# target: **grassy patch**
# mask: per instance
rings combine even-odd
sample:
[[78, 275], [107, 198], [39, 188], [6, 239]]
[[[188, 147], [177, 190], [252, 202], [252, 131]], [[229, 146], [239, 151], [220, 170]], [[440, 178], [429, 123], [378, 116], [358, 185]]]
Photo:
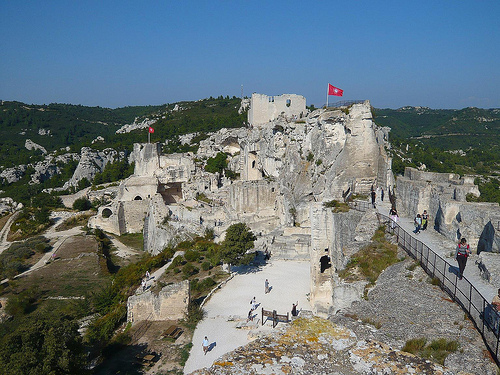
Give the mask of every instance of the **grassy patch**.
[[330, 201], [323, 203], [323, 206], [327, 208], [332, 208], [332, 210], [334, 213], [343, 212], [348, 212], [350, 208], [349, 207], [347, 203], [336, 201], [338, 200], [333, 200], [331, 201]]
[[8, 220], [12, 215], [13, 214], [8, 214], [6, 215], [1, 217], [0, 220], [0, 230], [3, 229], [4, 226]]
[[433, 340], [430, 344], [426, 345], [428, 340], [424, 338], [415, 338], [407, 341], [402, 349], [402, 351], [408, 352], [426, 359], [428, 359], [443, 365], [446, 358], [449, 354], [454, 352], [458, 350], [459, 346], [458, 342], [454, 340], [448, 340], [444, 338]]
[[142, 232], [140, 233], [134, 233], [124, 234], [116, 238], [120, 241], [120, 242], [127, 246], [135, 249], [142, 250], [144, 249], [144, 238]]
[[184, 366], [188, 359], [190, 354], [190, 351], [193, 345], [192, 343], [187, 343], [189, 344], [184, 345], [181, 350], [180, 353], [180, 357], [179, 364], [182, 366]]
[[57, 225], [56, 231], [62, 231], [70, 229], [79, 226], [83, 226], [87, 225], [89, 217], [93, 216], [95, 214], [93, 213], [82, 213], [84, 214], [79, 214], [68, 219], [58, 226]]
[[436, 286], [440, 286], [441, 283], [439, 278], [437, 277], [433, 277], [430, 281], [431, 284]]
[[353, 281], [366, 280], [373, 285], [379, 276], [381, 272], [391, 265], [400, 261], [397, 256], [397, 245], [389, 243], [385, 237], [385, 226], [380, 226], [372, 237], [372, 242], [358, 251], [350, 260], [345, 269], [339, 272], [340, 277], [347, 281]]
[[407, 270], [412, 271], [416, 269], [417, 266], [418, 268], [419, 263], [414, 261], [413, 263], [406, 267]]
[[376, 321], [370, 318], [363, 318], [362, 321], [365, 324], [367, 324], [372, 326], [378, 329], [380, 329], [382, 327], [382, 323], [380, 321]]

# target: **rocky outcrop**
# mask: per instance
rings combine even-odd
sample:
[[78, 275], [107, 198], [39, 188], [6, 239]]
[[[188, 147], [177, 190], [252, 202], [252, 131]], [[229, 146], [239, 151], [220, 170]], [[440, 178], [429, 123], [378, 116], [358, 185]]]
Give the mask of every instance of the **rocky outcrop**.
[[142, 121], [138, 123], [138, 119], [136, 118], [132, 124], [128, 124], [124, 125], [119, 129], [116, 132], [116, 134], [121, 134], [128, 133], [135, 130], [148, 128], [154, 124], [158, 120], [146, 118]]
[[77, 186], [79, 181], [85, 178], [91, 182], [96, 173], [102, 172], [108, 163], [112, 163], [116, 161], [122, 160], [126, 157], [124, 152], [118, 152], [114, 149], [108, 148], [101, 151], [94, 150], [88, 147], [82, 147], [79, 163], [71, 179], [64, 184], [64, 189], [74, 186]]
[[0, 180], [4, 183], [10, 184], [11, 183], [19, 181], [24, 175], [27, 169], [27, 165], [19, 165], [16, 167], [9, 168], [3, 169], [0, 173]]
[[26, 139], [25, 144], [25, 148], [29, 150], [40, 150], [43, 154], [47, 154], [47, 153], [46, 149], [42, 146], [37, 144], [29, 139]]

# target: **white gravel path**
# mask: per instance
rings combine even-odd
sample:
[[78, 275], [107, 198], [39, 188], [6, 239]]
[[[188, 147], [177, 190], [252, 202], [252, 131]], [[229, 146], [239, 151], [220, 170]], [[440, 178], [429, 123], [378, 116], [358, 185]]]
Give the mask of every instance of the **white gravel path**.
[[[220, 356], [250, 342], [248, 336], [249, 332], [256, 333], [272, 330], [272, 324], [269, 320], [263, 327], [260, 321], [257, 329], [252, 330], [235, 328], [237, 321], [228, 321], [229, 316], [240, 316], [245, 321], [251, 306], [249, 301], [255, 296], [259, 305], [256, 311], [256, 318], [261, 319], [261, 308], [268, 310], [277, 310], [278, 314], [290, 313], [293, 303], [298, 302], [299, 309], [311, 310], [308, 298], [310, 287], [310, 263], [306, 261], [296, 261], [272, 260], [256, 272], [237, 274], [220, 289], [205, 305], [206, 316], [198, 325], [193, 336], [193, 347], [184, 369], [185, 374], [204, 367], [208, 367]], [[202, 349], [202, 341], [206, 335], [211, 343], [216, 345], [205, 356]], [[272, 288], [269, 294], [264, 294], [264, 284], [267, 277]]]

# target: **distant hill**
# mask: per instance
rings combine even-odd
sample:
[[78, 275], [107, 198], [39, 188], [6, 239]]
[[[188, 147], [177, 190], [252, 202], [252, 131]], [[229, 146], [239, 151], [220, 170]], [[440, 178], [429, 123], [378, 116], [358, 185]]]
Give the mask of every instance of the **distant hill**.
[[145, 118], [156, 119], [154, 138], [163, 140], [174, 138], [179, 135], [192, 132], [205, 132], [214, 131], [224, 127], [240, 127], [247, 116], [238, 114], [241, 100], [236, 98], [222, 97], [212, 98], [191, 102], [182, 102], [157, 106], [142, 106], [126, 107], [114, 109], [65, 104], [35, 105], [5, 101], [0, 102], [0, 166], [7, 167], [32, 162], [41, 159], [41, 151], [28, 151], [25, 147], [25, 140], [29, 139], [42, 146], [49, 152], [68, 146], [74, 151], [78, 152], [82, 146], [90, 146], [92, 141], [98, 136], [102, 136], [106, 142], [92, 146], [95, 148], [104, 147], [112, 147], [120, 150], [127, 149], [131, 150], [133, 143], [138, 141], [137, 134], [143, 134], [145, 142], [148, 134], [142, 130], [124, 134], [114, 133], [123, 125], [133, 123], [137, 117], [139, 122]]
[[391, 128], [390, 137], [393, 159], [393, 171], [397, 174], [403, 173], [405, 165], [437, 172], [452, 172], [462, 174], [477, 175], [476, 182], [479, 186], [481, 193], [480, 200], [500, 202], [500, 109], [482, 109], [470, 107], [459, 110], [452, 110], [432, 109], [424, 107], [405, 107], [398, 109], [374, 109], [375, 122], [381, 126], [387, 126]]
[[420, 139], [424, 144], [445, 150], [464, 149], [471, 147], [498, 147], [500, 143], [500, 109], [483, 109], [470, 107], [459, 110], [439, 109], [432, 109], [425, 107], [405, 107], [398, 109], [375, 109], [375, 121], [378, 125], [391, 127], [391, 139], [401, 140], [414, 139]]

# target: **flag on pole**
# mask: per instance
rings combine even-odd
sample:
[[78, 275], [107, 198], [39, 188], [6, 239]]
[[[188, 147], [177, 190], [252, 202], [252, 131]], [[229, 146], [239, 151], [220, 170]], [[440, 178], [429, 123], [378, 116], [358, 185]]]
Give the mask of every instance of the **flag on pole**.
[[154, 133], [154, 128], [150, 127], [149, 128], [149, 133]]
[[328, 95], [339, 96], [343, 96], [343, 90], [334, 86], [330, 84], [328, 84]]

